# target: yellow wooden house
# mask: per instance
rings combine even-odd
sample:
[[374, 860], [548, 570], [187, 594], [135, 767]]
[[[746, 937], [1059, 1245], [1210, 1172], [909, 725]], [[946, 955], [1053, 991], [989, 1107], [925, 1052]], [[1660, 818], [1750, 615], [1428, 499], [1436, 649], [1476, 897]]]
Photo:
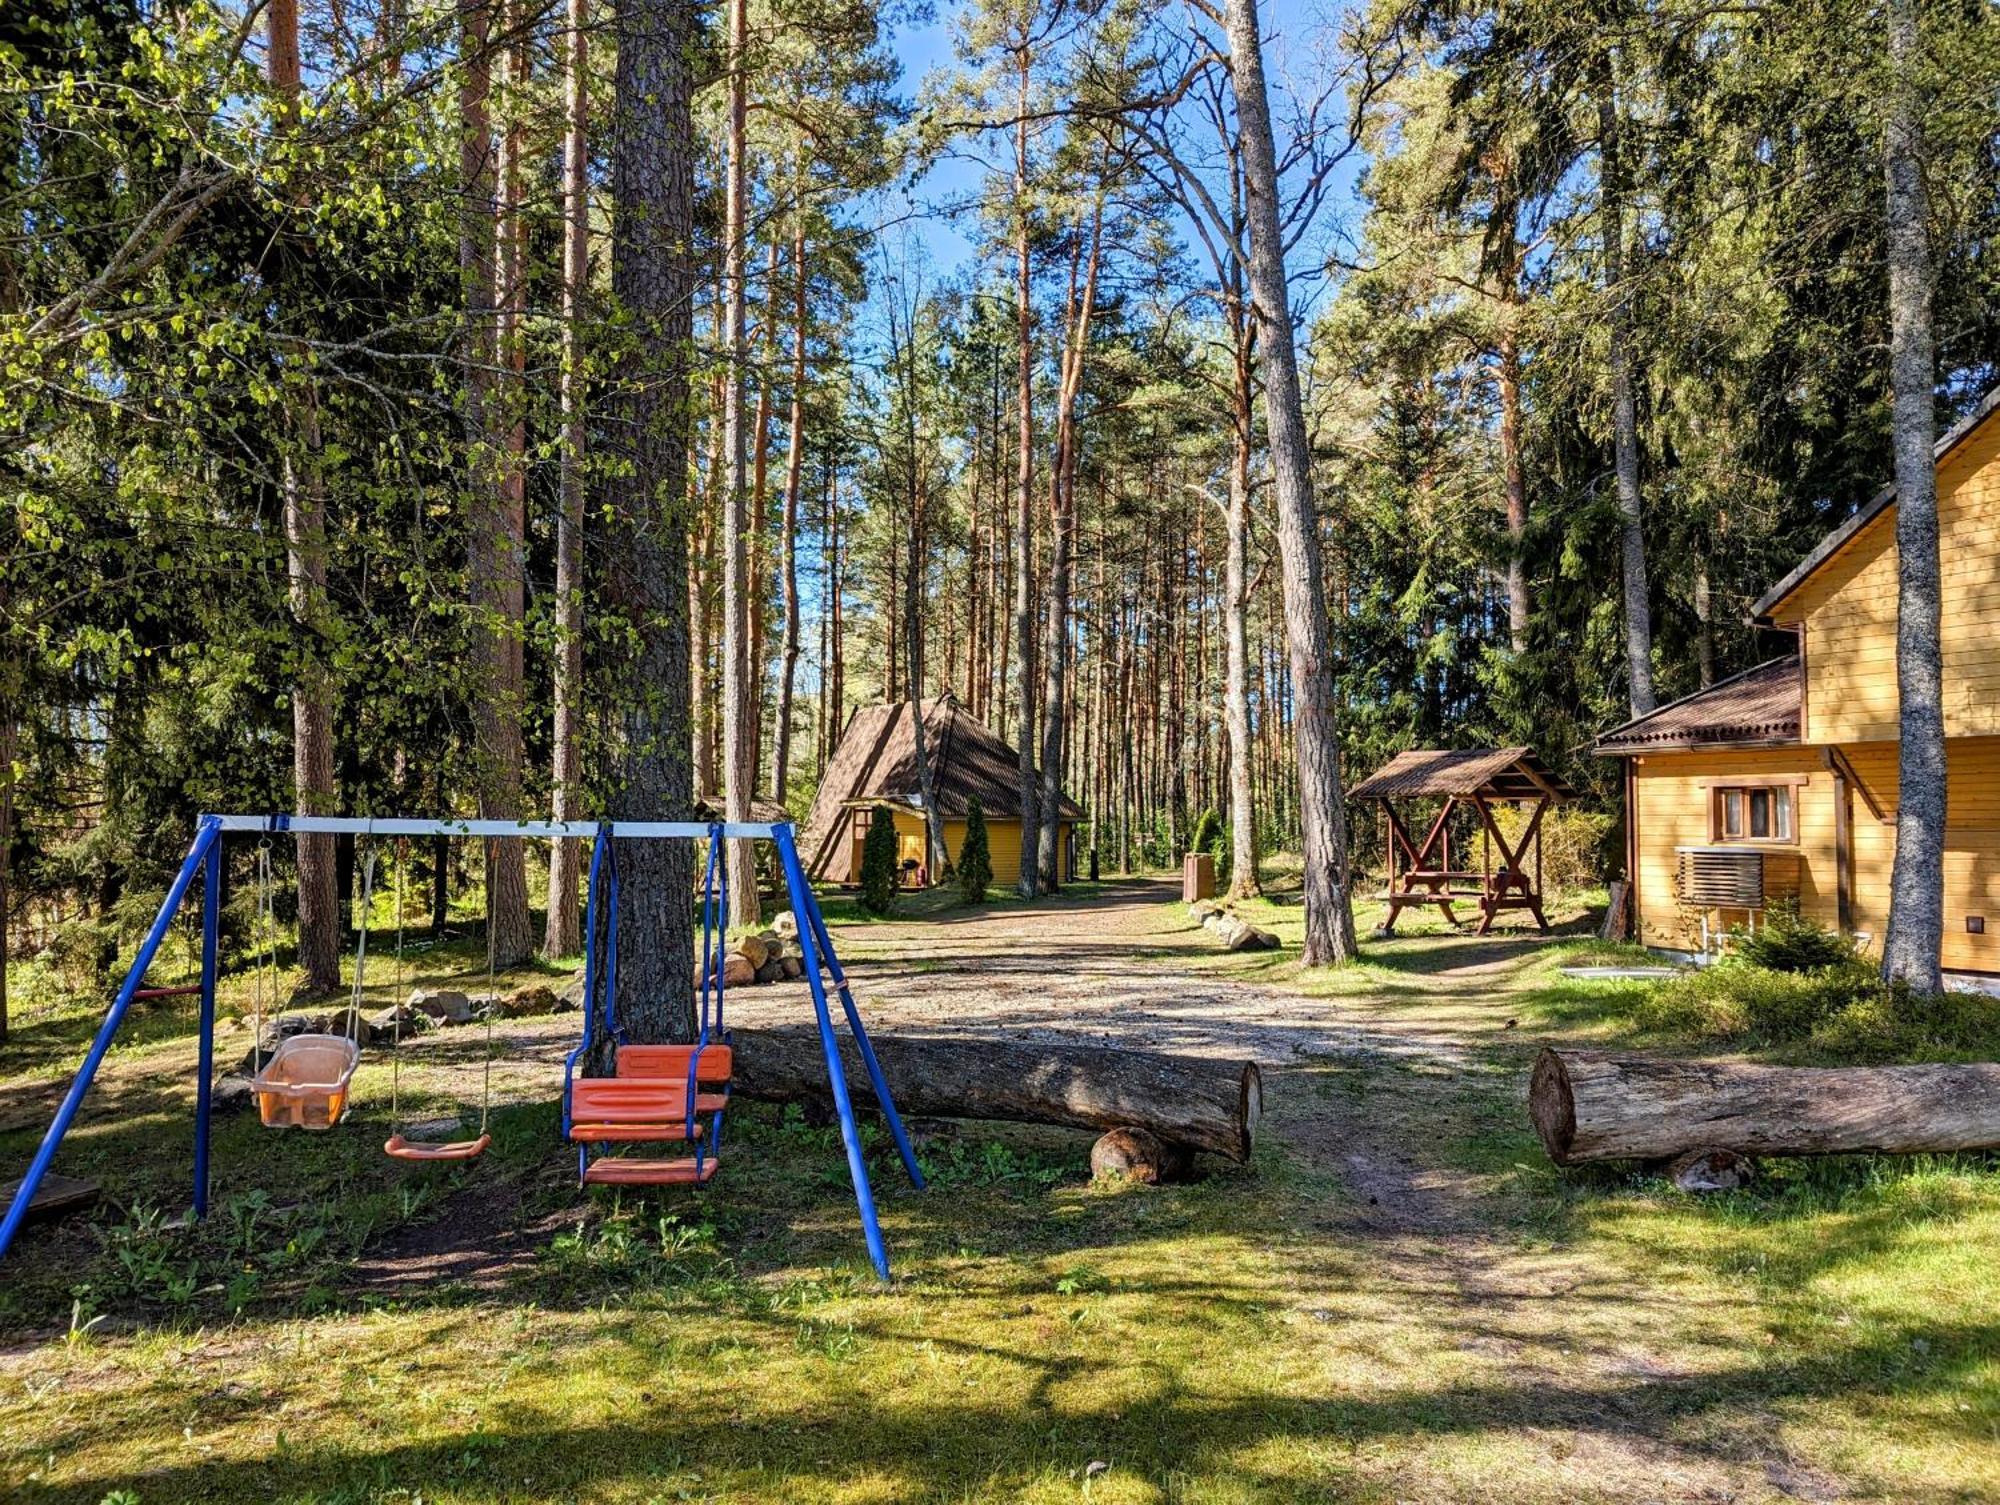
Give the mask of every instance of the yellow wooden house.
[[[1803, 913], [1879, 948], [1889, 903], [1898, 786], [1897, 556], [1893, 486], [1871, 499], [1752, 607], [1758, 623], [1795, 634], [1797, 650], [1605, 733], [1595, 748], [1624, 762], [1628, 873], [1636, 936], [1649, 946], [1679, 952], [1712, 951], [1729, 926], [1755, 923], [1775, 900], [1793, 899]], [[1954, 972], [2000, 974], [2000, 563], [2000, 389], [1937, 444], [1948, 781], [1944, 967]]]
[[[948, 695], [923, 702], [926, 751], [942, 821], [945, 853], [931, 853], [915, 757], [914, 722], [908, 702], [863, 707], [853, 714], [828, 764], [801, 837], [801, 854], [809, 874], [816, 881], [846, 884], [859, 882], [862, 846], [875, 807], [888, 807], [896, 825], [905, 886], [918, 887], [941, 881], [947, 865], [955, 867], [964, 835], [969, 798], [978, 797], [986, 824], [995, 887], [1011, 887], [1019, 881], [1022, 837], [1018, 752]], [[1084, 811], [1065, 795], [1061, 800], [1060, 843], [1065, 877], [1073, 880], [1077, 866], [1076, 829]]]

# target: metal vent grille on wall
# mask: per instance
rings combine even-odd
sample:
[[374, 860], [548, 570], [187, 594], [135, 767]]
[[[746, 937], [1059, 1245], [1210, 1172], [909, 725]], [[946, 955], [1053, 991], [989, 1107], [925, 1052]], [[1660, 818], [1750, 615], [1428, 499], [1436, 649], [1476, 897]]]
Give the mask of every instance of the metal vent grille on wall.
[[1709, 908], [1763, 909], [1766, 902], [1764, 854], [1757, 851], [1723, 847], [1684, 847], [1678, 849], [1677, 886], [1682, 903]]

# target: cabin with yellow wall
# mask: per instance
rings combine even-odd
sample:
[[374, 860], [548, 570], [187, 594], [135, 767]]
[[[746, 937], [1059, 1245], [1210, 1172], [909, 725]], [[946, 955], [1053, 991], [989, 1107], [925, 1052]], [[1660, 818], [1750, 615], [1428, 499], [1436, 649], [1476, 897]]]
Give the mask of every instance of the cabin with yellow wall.
[[[1878, 948], [1886, 923], [1894, 852], [1898, 770], [1895, 500], [1893, 490], [1874, 497], [1755, 605], [1759, 622], [1795, 633], [1799, 649], [1617, 728], [1597, 740], [1598, 753], [1624, 761], [1628, 871], [1634, 935], [1648, 946], [1678, 953], [1714, 952], [1731, 926], [1755, 925], [1773, 902], [1793, 901], [1804, 914]], [[1937, 464], [1943, 592], [1943, 654], [1947, 736], [1946, 930], [1941, 961], [1950, 972], [2000, 974], [2000, 392], [1939, 442]]]
[[[923, 703], [923, 769], [919, 767], [915, 717], [908, 702], [865, 707], [854, 712], [828, 764], [802, 835], [801, 851], [809, 875], [817, 881], [848, 884], [859, 881], [863, 843], [875, 808], [888, 808], [894, 821], [906, 887], [938, 883], [958, 862], [971, 801], [978, 800], [987, 829], [994, 887], [1010, 887], [1019, 882], [1022, 846], [1019, 754], [948, 694]], [[1078, 829], [1085, 812], [1065, 795], [1059, 802], [1059, 843], [1064, 879], [1075, 878], [1078, 866]], [[944, 852], [932, 854], [923, 803], [926, 777], [941, 818]]]

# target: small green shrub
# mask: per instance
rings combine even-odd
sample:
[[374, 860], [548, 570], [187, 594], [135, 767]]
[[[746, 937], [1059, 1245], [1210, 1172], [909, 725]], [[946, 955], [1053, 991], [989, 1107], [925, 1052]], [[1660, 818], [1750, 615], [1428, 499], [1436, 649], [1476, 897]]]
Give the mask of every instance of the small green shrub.
[[[1568, 804], [1545, 810], [1538, 832], [1542, 848], [1542, 882], [1547, 892], [1593, 887], [1604, 881], [1606, 845], [1614, 817]], [[1492, 808], [1496, 824], [1511, 844], [1518, 844], [1532, 812], [1526, 807], [1499, 805]], [[1532, 873], [1534, 858], [1532, 850], [1525, 856]]]
[[1634, 1021], [1642, 1030], [1696, 1041], [1780, 1044], [1809, 1042], [1815, 1052], [1832, 1058], [1865, 1061], [1915, 1060], [1959, 1056], [1987, 1057], [2000, 1052], [2000, 1000], [1980, 994], [1949, 993], [1931, 996], [1882, 982], [1873, 965], [1849, 953], [1844, 961], [1806, 971], [1777, 970], [1734, 956], [1716, 965], [1669, 980], [1650, 992], [1635, 1010]]
[[1857, 961], [1857, 954], [1851, 942], [1818, 922], [1802, 915], [1795, 899], [1776, 902], [1767, 909], [1762, 923], [1754, 930], [1738, 927], [1729, 932], [1738, 955], [1751, 964], [1779, 972], [1804, 973]]
[[878, 806], [873, 809], [863, 848], [859, 900], [862, 909], [871, 915], [886, 916], [893, 911], [897, 893], [898, 867], [898, 846], [893, 814], [887, 807]]
[[1813, 1046], [1831, 1055], [1863, 1061], [1890, 1061], [1959, 1056], [1989, 1058], [2000, 1052], [2000, 999], [1973, 993], [1920, 994], [1900, 982], [1877, 987], [1822, 1020], [1812, 1033]]
[[1233, 848], [1230, 826], [1214, 808], [1207, 808], [1198, 817], [1192, 836], [1189, 851], [1199, 853], [1208, 853], [1213, 859], [1218, 889], [1226, 889], [1230, 880], [1230, 871]]
[[965, 831], [960, 848], [957, 873], [962, 900], [969, 904], [984, 903], [993, 878], [989, 840], [981, 803], [976, 795], [968, 799]]

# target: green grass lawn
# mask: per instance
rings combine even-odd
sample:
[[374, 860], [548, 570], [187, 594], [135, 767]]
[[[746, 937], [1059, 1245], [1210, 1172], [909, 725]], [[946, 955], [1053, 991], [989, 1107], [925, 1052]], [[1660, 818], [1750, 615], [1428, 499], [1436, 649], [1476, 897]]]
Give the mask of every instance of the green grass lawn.
[[[1556, 1172], [1540, 1153], [1521, 1104], [1527, 1064], [1541, 1042], [1696, 1049], [1641, 1027], [1643, 984], [1572, 982], [1558, 967], [1603, 950], [1585, 939], [1488, 947], [1421, 922], [1339, 973], [1300, 972], [1296, 904], [1254, 906], [1288, 951], [1233, 956], [1190, 943], [1178, 904], [1132, 946], [1134, 968], [1271, 989], [1275, 1011], [1323, 1009], [1362, 1043], [1273, 1065], [1266, 1132], [1255, 1160], [1170, 1189], [1094, 1187], [1083, 1134], [985, 1126], [922, 1126], [929, 1192], [911, 1193], [883, 1136], [869, 1133], [869, 1160], [898, 1277], [882, 1289], [867, 1270], [836, 1136], [790, 1110], [733, 1113], [723, 1175], [704, 1193], [578, 1191], [549, 1100], [510, 1083], [489, 1156], [468, 1168], [404, 1168], [384, 1159], [386, 1069], [364, 1066], [353, 1121], [329, 1135], [267, 1134], [242, 1117], [218, 1125], [216, 1215], [186, 1227], [188, 1010], [163, 1002], [117, 1052], [60, 1168], [102, 1177], [115, 1199], [91, 1216], [32, 1234], [0, 1279], [0, 1494], [26, 1501], [1035, 1501], [1176, 1502], [1858, 1498], [1960, 1502], [2000, 1497], [2000, 1179], [1987, 1157], [1774, 1163], [1752, 1190], [1696, 1200], [1631, 1170]], [[0, 1164], [23, 1162], [92, 1018], [81, 1006], [32, 1021], [0, 1076]], [[1433, 1212], [1380, 1226], [1348, 1156], [1380, 1153]], [[470, 946], [433, 952], [420, 981], [478, 971]], [[470, 1110], [418, 1074], [405, 1080], [425, 1114]]]

